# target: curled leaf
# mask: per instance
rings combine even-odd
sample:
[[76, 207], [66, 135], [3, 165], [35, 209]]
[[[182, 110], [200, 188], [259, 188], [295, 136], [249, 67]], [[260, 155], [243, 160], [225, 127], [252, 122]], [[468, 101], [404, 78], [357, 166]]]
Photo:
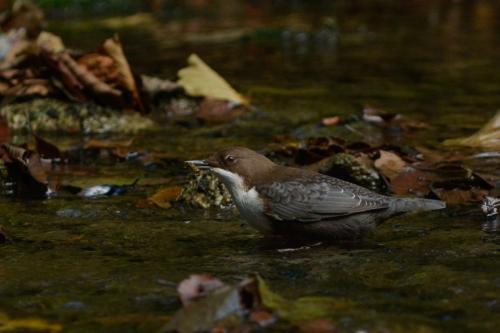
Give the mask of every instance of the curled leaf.
[[139, 109], [141, 113], [145, 113], [146, 110], [141, 98], [136, 81], [130, 67], [122, 48], [121, 43], [117, 35], [112, 38], [110, 38], [104, 41], [102, 47], [106, 54], [111, 57], [114, 61], [118, 69], [120, 82], [121, 86], [128, 91], [131, 95], [134, 106]]
[[178, 71], [179, 79], [177, 83], [183, 87], [188, 95], [196, 97], [210, 97], [216, 99], [231, 101], [240, 104], [249, 105], [249, 101], [233, 89], [230, 84], [211, 68], [200, 58], [196, 54], [192, 54], [188, 59], [189, 66]]
[[452, 139], [445, 140], [443, 144], [447, 146], [459, 146], [476, 147], [489, 148], [493, 149], [500, 150], [500, 111], [498, 111], [495, 116], [476, 133], [468, 137]]
[[45, 198], [49, 191], [47, 175], [41, 163], [38, 153], [19, 147], [7, 144], [0, 145], [0, 160], [2, 160], [6, 167], [9, 177], [13, 180], [15, 187], [15, 194], [22, 197], [33, 198]]

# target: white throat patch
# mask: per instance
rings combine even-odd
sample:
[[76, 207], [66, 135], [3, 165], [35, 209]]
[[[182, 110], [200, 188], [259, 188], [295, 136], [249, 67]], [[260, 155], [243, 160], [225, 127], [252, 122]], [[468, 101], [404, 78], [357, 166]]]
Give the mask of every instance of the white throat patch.
[[253, 186], [250, 190], [245, 186], [243, 178], [232, 172], [219, 168], [212, 168], [211, 170], [216, 174], [228, 189], [242, 217], [253, 227], [263, 232], [271, 232], [271, 226], [269, 221], [263, 213], [264, 209], [264, 205], [257, 192]]

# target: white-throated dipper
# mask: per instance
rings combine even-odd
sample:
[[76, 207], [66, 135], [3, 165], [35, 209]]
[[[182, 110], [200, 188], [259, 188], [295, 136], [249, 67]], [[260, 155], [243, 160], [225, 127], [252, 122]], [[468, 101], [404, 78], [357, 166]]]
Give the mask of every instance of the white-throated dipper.
[[435, 210], [445, 208], [445, 203], [437, 200], [413, 198], [400, 198], [384, 196], [354, 184], [308, 170], [278, 165], [259, 153], [244, 147], [233, 147], [217, 152], [206, 160], [194, 160], [186, 162], [202, 169], [208, 169], [215, 173], [228, 189], [242, 217], [253, 227], [264, 233], [288, 234], [295, 236], [310, 236], [329, 239], [357, 238], [389, 217], [412, 211], [425, 210]]

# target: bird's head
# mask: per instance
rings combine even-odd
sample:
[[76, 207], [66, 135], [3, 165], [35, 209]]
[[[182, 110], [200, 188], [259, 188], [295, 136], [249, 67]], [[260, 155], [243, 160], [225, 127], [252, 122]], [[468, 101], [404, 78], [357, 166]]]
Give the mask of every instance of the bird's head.
[[202, 169], [208, 169], [215, 173], [224, 183], [230, 190], [236, 186], [243, 186], [247, 188], [253, 186], [256, 182], [256, 180], [261, 179], [269, 173], [275, 165], [273, 162], [264, 156], [250, 149], [242, 147], [232, 147], [217, 152], [205, 160], [198, 160], [186, 161], [186, 163], [197, 166]]

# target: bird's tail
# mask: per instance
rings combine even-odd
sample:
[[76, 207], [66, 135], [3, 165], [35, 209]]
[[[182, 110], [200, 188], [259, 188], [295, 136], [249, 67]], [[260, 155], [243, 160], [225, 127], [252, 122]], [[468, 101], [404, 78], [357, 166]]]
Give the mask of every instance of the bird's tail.
[[402, 213], [414, 211], [420, 211], [437, 210], [442, 209], [446, 207], [446, 203], [442, 201], [438, 200], [427, 199], [415, 198], [398, 198], [391, 202], [391, 207], [395, 212]]

